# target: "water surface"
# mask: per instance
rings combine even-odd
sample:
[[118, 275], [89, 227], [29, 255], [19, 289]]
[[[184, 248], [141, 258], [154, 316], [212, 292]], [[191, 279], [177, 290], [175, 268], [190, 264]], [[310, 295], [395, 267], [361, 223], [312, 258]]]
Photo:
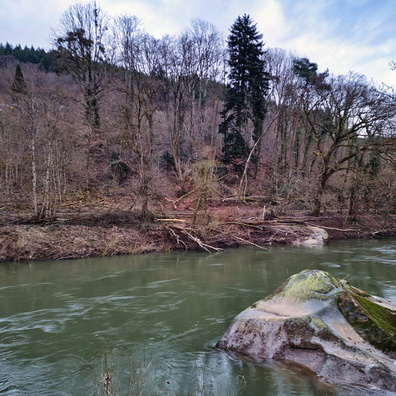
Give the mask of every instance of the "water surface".
[[239, 249], [213, 254], [186, 252], [51, 262], [0, 263], [0, 395], [104, 395], [102, 378], [107, 371], [112, 374], [111, 393], [117, 395], [324, 395], [362, 394], [362, 390], [351, 389], [341, 390], [321, 384], [310, 374], [302, 370], [270, 361], [260, 367], [213, 348], [235, 316], [249, 305], [269, 294], [291, 275], [305, 269], [325, 270], [370, 293], [396, 302], [396, 240], [334, 242], [322, 248], [277, 247], [268, 251], [256, 249]]

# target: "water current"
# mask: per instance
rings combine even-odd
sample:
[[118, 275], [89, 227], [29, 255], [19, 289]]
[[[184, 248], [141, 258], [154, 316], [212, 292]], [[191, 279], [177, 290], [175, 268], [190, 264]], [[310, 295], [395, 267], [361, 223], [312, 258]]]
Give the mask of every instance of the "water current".
[[396, 240], [354, 240], [335, 242], [321, 248], [273, 247], [269, 251], [256, 249], [234, 249], [221, 253], [178, 252], [69, 261], [0, 263], [0, 395], [52, 395], [105, 395], [104, 377], [107, 372], [111, 375], [108, 395], [256, 395], [273, 396], [296, 395], [363, 395], [365, 391], [358, 389], [339, 389], [322, 384], [311, 374], [300, 369], [271, 361], [259, 366], [214, 349], [216, 343], [236, 315], [251, 304], [269, 294], [291, 275], [305, 269], [319, 269], [327, 271], [370, 293], [396, 302]]

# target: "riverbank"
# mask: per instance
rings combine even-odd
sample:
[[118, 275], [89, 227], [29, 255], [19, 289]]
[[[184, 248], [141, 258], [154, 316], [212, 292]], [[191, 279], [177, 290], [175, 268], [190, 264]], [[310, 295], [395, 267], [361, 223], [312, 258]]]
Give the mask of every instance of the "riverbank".
[[344, 214], [325, 214], [320, 217], [313, 217], [300, 213], [266, 219], [262, 212], [254, 208], [227, 207], [226, 211], [214, 208], [201, 217], [205, 224], [192, 224], [191, 212], [182, 212], [162, 213], [148, 222], [142, 222], [136, 213], [129, 211], [110, 211], [100, 214], [82, 214], [68, 218], [59, 218], [50, 224], [37, 225], [25, 220], [3, 222], [0, 228], [0, 261], [36, 260], [53, 260], [159, 252], [181, 249], [186, 250], [220, 251], [228, 248], [242, 246], [254, 246], [267, 249], [274, 245], [291, 244], [299, 245], [311, 237], [316, 229], [327, 231], [329, 241], [338, 239], [396, 237], [396, 215], [367, 214], [358, 216], [352, 221], [347, 220]]

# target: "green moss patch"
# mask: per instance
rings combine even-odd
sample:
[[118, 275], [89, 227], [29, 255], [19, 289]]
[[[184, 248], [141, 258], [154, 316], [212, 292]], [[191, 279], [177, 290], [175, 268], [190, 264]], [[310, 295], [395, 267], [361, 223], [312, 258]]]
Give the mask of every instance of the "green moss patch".
[[393, 356], [396, 356], [396, 313], [393, 311], [373, 301], [364, 293], [360, 293], [356, 288], [356, 291], [346, 292], [341, 292], [337, 300], [338, 307], [345, 318], [360, 336], [381, 351], [389, 353]]
[[337, 285], [336, 279], [326, 272], [317, 270], [305, 270], [295, 275], [291, 276], [289, 280], [276, 290], [269, 297], [276, 295], [287, 298], [294, 299], [298, 301], [303, 301], [311, 298], [320, 299], [328, 299], [328, 295]]

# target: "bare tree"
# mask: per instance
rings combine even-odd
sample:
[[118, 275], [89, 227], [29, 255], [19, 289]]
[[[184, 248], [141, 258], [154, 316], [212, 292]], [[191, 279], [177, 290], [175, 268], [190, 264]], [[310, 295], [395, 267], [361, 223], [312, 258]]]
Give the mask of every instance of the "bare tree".
[[[191, 72], [196, 78], [193, 88], [192, 96], [193, 100], [190, 111], [190, 124], [188, 128], [188, 133], [191, 146], [188, 151], [195, 157], [198, 151], [204, 145], [213, 145], [213, 137], [216, 136], [217, 128], [217, 117], [219, 101], [211, 101], [211, 92], [216, 84], [220, 79], [223, 68], [224, 52], [225, 51], [222, 37], [214, 25], [200, 19], [194, 19], [191, 23], [191, 27], [185, 32], [192, 44], [191, 48], [193, 64]], [[213, 105], [217, 106], [213, 115]], [[215, 116], [215, 122], [211, 121]]]
[[40, 219], [51, 219], [55, 216], [55, 212], [59, 203], [63, 200], [67, 189], [68, 177], [70, 170], [69, 165], [72, 150], [76, 155], [76, 148], [71, 145], [72, 141], [65, 138], [71, 130], [68, 119], [68, 97], [62, 90], [52, 89], [48, 89], [40, 92], [40, 111], [41, 145], [40, 153], [42, 157], [42, 200], [40, 214]]
[[281, 49], [269, 49], [265, 54], [271, 83], [268, 98], [269, 105], [267, 118], [269, 123], [274, 123], [271, 129], [274, 148], [270, 157], [273, 165], [273, 181], [276, 192], [279, 193], [290, 190], [286, 187], [296, 183], [295, 177], [299, 165], [300, 159], [301, 143], [304, 138], [300, 127], [301, 107], [300, 92], [298, 79], [293, 70], [293, 62], [294, 56]]
[[108, 29], [108, 17], [97, 5], [95, 0], [87, 4], [77, 3], [72, 5], [63, 14], [58, 31], [56, 32], [55, 45], [61, 56], [63, 66], [73, 77], [79, 86], [84, 98], [84, 110], [85, 118], [90, 129], [90, 134], [99, 134], [101, 126], [100, 115], [100, 101], [102, 97], [102, 90], [105, 73], [106, 49], [104, 45], [106, 36]]
[[162, 82], [159, 77], [160, 69], [160, 60], [159, 41], [138, 29], [138, 20], [134, 17], [123, 16], [117, 20], [118, 33], [120, 38], [120, 60], [125, 72], [124, 83], [121, 88], [124, 95], [124, 100], [119, 106], [122, 127], [125, 144], [133, 150], [138, 159], [138, 167], [137, 172], [139, 179], [139, 186], [137, 194], [142, 203], [142, 218], [146, 219], [150, 218], [149, 203], [151, 195], [152, 174], [154, 162], [153, 156], [154, 144], [154, 117], [157, 107], [158, 93], [162, 91]]
[[[195, 160], [199, 151], [200, 143], [213, 143], [214, 130], [215, 124], [213, 117], [217, 118], [217, 114], [210, 105], [208, 99], [210, 95], [209, 91], [210, 83], [214, 85], [219, 78], [223, 59], [222, 39], [217, 30], [210, 24], [201, 20], [194, 20], [191, 27], [177, 37], [166, 37], [162, 39], [161, 51], [162, 57], [162, 70], [166, 84], [165, 107], [172, 155], [178, 179], [183, 180], [186, 162]], [[214, 100], [212, 103], [217, 107], [218, 103]]]
[[31, 171], [31, 176], [32, 196], [34, 212], [38, 219], [40, 216], [39, 210], [38, 193], [37, 151], [38, 127], [39, 118], [36, 99], [29, 90], [25, 81], [19, 65], [16, 69], [15, 77], [12, 88], [12, 98], [19, 116], [17, 122], [16, 128], [22, 128], [25, 134], [25, 138], [29, 143]]
[[335, 173], [352, 169], [357, 164], [362, 153], [368, 153], [381, 145], [381, 139], [387, 131], [387, 127], [395, 115], [395, 103], [380, 91], [368, 83], [364, 77], [351, 73], [350, 75], [333, 77], [328, 83], [328, 89], [321, 89], [320, 85], [316, 85], [316, 99], [304, 108], [307, 124], [315, 138], [315, 149], [314, 156], [319, 165], [318, 181], [314, 199], [314, 214], [319, 215], [322, 207], [322, 197], [328, 185], [329, 180]]
[[[43, 84], [43, 73], [31, 68], [27, 84], [20, 69], [16, 74], [12, 86], [12, 104], [7, 110], [13, 122], [3, 131], [18, 138], [17, 146], [12, 138], [4, 141], [7, 148], [5, 152], [7, 168], [16, 169], [12, 165], [18, 158], [20, 162], [17, 166], [19, 176], [19, 191], [14, 187], [13, 192], [17, 193], [21, 201], [23, 201], [27, 184], [31, 186], [29, 196], [32, 202], [34, 215], [37, 221], [46, 221], [53, 218], [58, 204], [62, 199], [66, 191], [67, 175], [67, 164], [71, 156], [71, 152], [76, 152], [71, 135], [67, 135], [68, 127], [68, 101], [67, 96], [57, 83], [52, 82], [51, 87]], [[66, 143], [66, 135], [69, 140], [69, 144]]]

